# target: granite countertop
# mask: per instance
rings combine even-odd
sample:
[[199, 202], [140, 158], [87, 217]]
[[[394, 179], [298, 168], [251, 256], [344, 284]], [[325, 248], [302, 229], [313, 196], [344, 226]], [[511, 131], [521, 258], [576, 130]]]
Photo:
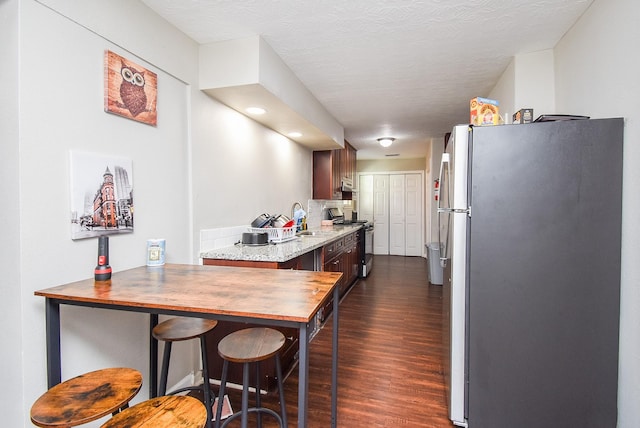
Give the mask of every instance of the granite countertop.
[[321, 247], [333, 241], [350, 234], [363, 227], [361, 224], [350, 224], [348, 225], [335, 225], [331, 227], [312, 228], [306, 231], [314, 235], [298, 236], [293, 240], [281, 243], [258, 246], [243, 245], [240, 243], [232, 246], [203, 251], [199, 254], [202, 259], [214, 259], [271, 262], [284, 262]]

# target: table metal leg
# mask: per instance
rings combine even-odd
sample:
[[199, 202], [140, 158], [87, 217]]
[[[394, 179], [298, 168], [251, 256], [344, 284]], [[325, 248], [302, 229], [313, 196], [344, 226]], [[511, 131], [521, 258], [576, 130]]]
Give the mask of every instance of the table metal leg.
[[155, 327], [158, 323], [158, 314], [150, 313], [150, 328], [149, 332], [150, 342], [149, 350], [150, 348], [149, 359], [149, 398], [153, 398], [157, 396], [157, 392], [158, 390], [157, 386], [158, 382], [157, 378], [158, 368], [158, 340], [154, 338], [152, 332]]
[[307, 409], [308, 387], [309, 358], [308, 349], [309, 341], [308, 328], [308, 324], [300, 324], [299, 335], [299, 373], [298, 398], [298, 428], [306, 428], [307, 424], [308, 408]]
[[333, 304], [333, 320], [332, 343], [332, 388], [331, 395], [332, 393], [331, 404], [331, 428], [337, 428], [337, 405], [338, 371], [338, 343], [339, 321], [339, 287], [334, 287]]
[[49, 389], [61, 382], [61, 357], [60, 334], [60, 304], [48, 297], [45, 304], [46, 336], [47, 360], [47, 380]]

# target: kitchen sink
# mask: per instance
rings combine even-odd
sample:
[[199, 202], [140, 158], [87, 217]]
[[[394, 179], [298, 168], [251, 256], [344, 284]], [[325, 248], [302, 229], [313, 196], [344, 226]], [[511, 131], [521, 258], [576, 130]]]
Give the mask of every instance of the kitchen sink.
[[296, 235], [299, 236], [320, 236], [325, 234], [327, 234], [319, 231], [313, 231], [307, 230], [305, 231], [297, 232]]

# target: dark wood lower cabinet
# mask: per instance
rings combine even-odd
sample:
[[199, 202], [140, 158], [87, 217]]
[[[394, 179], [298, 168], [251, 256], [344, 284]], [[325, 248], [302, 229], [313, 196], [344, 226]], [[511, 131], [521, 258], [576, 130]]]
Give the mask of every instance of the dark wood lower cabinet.
[[[323, 271], [336, 272], [342, 272], [343, 276], [338, 285], [340, 289], [340, 296], [343, 297], [358, 278], [360, 258], [360, 240], [364, 236], [359, 232], [355, 232], [325, 246], [323, 253]], [[333, 300], [331, 299], [322, 307], [322, 312], [321, 321], [324, 322], [331, 313], [333, 306]]]
[[[359, 253], [361, 246], [358, 239], [362, 239], [362, 233], [355, 232], [329, 243], [322, 248], [321, 259], [322, 271], [343, 272], [343, 277], [338, 285], [341, 296], [345, 295], [349, 288], [358, 278], [359, 263], [360, 257]], [[223, 360], [218, 354], [217, 348], [219, 341], [227, 335], [237, 330], [258, 326], [253, 324], [228, 322], [221, 322], [206, 336], [208, 358], [207, 367], [211, 378], [220, 380], [222, 373]], [[217, 259], [202, 259], [205, 265], [306, 270], [313, 270], [315, 265], [313, 251], [285, 262], [240, 261]], [[299, 332], [296, 328], [274, 327], [283, 333], [286, 339], [286, 344], [281, 356], [283, 376], [286, 378], [296, 365], [298, 359], [299, 339]], [[274, 358], [261, 362], [261, 389], [271, 391], [277, 388], [276, 370]], [[230, 363], [227, 382], [242, 385], [242, 365]], [[320, 322], [325, 322], [332, 310], [333, 300], [329, 299], [321, 310]], [[250, 377], [250, 385], [255, 388], [255, 370], [251, 370]]]

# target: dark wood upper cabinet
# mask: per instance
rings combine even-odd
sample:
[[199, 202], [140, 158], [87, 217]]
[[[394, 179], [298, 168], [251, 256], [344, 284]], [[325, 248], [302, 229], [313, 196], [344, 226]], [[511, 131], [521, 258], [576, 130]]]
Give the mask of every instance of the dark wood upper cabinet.
[[317, 151], [313, 151], [313, 199], [325, 199], [352, 200], [352, 192], [341, 192], [342, 178], [348, 178], [355, 182], [356, 166], [356, 150], [345, 140], [345, 149]]

